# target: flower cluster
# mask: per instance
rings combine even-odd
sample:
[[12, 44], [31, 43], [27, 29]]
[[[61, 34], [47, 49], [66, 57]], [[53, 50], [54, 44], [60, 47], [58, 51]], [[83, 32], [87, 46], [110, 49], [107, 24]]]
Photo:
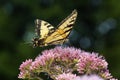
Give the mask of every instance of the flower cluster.
[[96, 53], [90, 53], [86, 52], [88, 53], [84, 52], [82, 53], [81, 54], [79, 59], [79, 63], [76, 65], [78, 65], [78, 69], [79, 73], [89, 73], [95, 71], [99, 71], [101, 69], [106, 69], [108, 64], [107, 63], [102, 57], [103, 56], [98, 56], [98, 54]]
[[18, 77], [18, 78], [22, 78], [25, 79], [26, 77], [30, 77], [30, 68], [32, 61], [32, 59], [28, 59], [30, 60], [27, 60], [21, 64], [19, 70], [21, 71]]
[[55, 47], [54, 49], [46, 50], [42, 52], [42, 55], [37, 56], [33, 62], [32, 59], [27, 60], [21, 64], [20, 69], [19, 67], [20, 73], [18, 77], [18, 78], [25, 79], [38, 79], [38, 80], [42, 77], [40, 77], [40, 73], [46, 73], [54, 80], [89, 80], [116, 80], [118, 79], [114, 79], [109, 72], [108, 68], [108, 64], [105, 59], [101, 56], [98, 55], [98, 53], [92, 53], [86, 52], [82, 50], [71, 47]]

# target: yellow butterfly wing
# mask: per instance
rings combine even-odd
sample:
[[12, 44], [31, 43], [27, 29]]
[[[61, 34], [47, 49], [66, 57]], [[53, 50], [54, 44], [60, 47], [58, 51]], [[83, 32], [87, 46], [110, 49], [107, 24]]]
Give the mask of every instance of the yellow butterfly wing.
[[75, 23], [77, 16], [77, 12], [75, 9], [72, 13], [59, 24], [57, 29], [49, 35], [48, 35], [44, 41], [44, 44], [49, 45], [61, 44], [65, 42], [70, 33], [72, 28], [73, 28], [73, 24]]
[[53, 30], [55, 30], [53, 26], [47, 22], [43, 20], [36, 19], [35, 22], [36, 26], [36, 30], [35, 30], [38, 37], [39, 35], [39, 39], [43, 39], [47, 37], [47, 36], [53, 32], [55, 31]]

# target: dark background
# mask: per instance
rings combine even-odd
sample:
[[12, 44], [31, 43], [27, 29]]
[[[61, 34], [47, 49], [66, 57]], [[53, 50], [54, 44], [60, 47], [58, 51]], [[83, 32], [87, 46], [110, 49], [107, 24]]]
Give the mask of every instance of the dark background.
[[75, 9], [77, 9], [78, 13], [78, 17], [71, 34], [70, 35], [70, 44], [75, 47], [80, 48], [84, 50], [92, 52], [92, 51], [97, 52], [104, 56], [109, 64], [109, 69], [113, 76], [120, 79], [120, 27], [120, 0], [58, 0], [8, 0], [0, 0], [0, 79], [3, 80], [18, 80], [19, 69], [18, 69], [21, 63], [27, 59], [31, 58], [33, 59], [43, 50], [50, 47], [37, 48], [33, 48], [29, 43], [35, 34], [34, 30], [35, 28], [34, 20], [38, 18], [47, 21], [53, 25], [56, 26]]

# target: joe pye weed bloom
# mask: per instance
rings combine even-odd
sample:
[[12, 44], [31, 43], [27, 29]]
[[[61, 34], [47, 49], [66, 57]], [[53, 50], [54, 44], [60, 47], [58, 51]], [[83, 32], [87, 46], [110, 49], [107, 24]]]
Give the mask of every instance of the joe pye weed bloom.
[[108, 64], [104, 58], [102, 57], [104, 56], [99, 56], [98, 53], [94, 53], [86, 52], [80, 49], [78, 49], [71, 47], [55, 47], [54, 49], [46, 50], [41, 53], [43, 54], [38, 56], [34, 59], [36, 60], [29, 59], [22, 63], [19, 68], [20, 72], [18, 76], [18, 78], [25, 79], [32, 79], [41, 80], [41, 73], [47, 73], [48, 76], [54, 80], [89, 80], [118, 80], [113, 78], [113, 77], [110, 73], [108, 69]]

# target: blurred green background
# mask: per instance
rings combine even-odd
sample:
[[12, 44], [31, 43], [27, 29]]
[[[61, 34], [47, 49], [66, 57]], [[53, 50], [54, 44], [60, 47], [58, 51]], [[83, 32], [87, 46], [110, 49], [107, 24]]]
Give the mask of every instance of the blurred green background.
[[105, 57], [109, 64], [109, 69], [113, 76], [120, 79], [120, 0], [62, 0], [32, 0], [0, 0], [0, 79], [3, 80], [18, 80], [19, 69], [18, 69], [21, 63], [27, 59], [31, 58], [34, 59], [40, 52], [48, 47], [39, 48], [34, 48], [30, 45], [28, 44], [31, 40], [35, 34], [34, 30], [35, 28], [34, 20], [38, 18], [47, 21], [53, 25], [56, 26], [75, 9], [77, 9], [78, 13], [77, 21], [76, 22], [74, 26], [75, 26], [71, 33], [69, 37], [71, 45], [78, 48], [84, 49], [84, 50], [92, 52], [92, 51], [97, 52], [104, 56], [106, 56]]

